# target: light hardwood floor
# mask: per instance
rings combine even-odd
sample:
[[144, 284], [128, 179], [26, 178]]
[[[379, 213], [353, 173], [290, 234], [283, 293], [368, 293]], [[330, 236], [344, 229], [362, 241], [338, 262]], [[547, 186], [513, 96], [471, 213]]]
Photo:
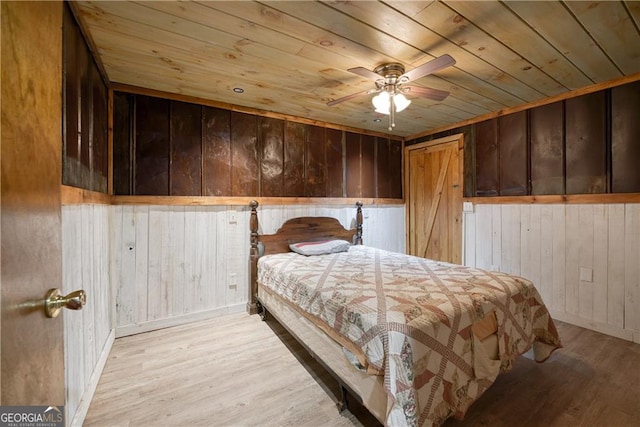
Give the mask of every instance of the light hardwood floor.
[[[275, 320], [263, 322], [258, 317], [237, 314], [123, 338], [116, 340], [85, 421], [85, 426], [194, 426], [375, 426], [380, 425], [370, 414], [351, 399], [349, 412], [338, 414], [334, 402], [338, 395], [338, 385]], [[539, 365], [525, 356], [518, 359], [513, 370], [500, 376], [495, 383], [471, 408], [463, 421], [449, 420], [446, 426], [636, 426], [640, 420], [640, 345], [634, 344], [557, 321], [564, 346], [545, 363]]]

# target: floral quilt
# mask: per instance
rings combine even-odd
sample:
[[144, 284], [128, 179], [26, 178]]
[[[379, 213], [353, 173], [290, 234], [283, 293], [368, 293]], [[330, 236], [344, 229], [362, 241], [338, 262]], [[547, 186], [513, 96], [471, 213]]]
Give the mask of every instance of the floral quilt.
[[[362, 246], [352, 246], [347, 252], [309, 257], [292, 253], [265, 256], [259, 259], [258, 282], [295, 305], [318, 324], [330, 328], [341, 343], [347, 343], [370, 373], [384, 375], [384, 386], [389, 397], [386, 424], [390, 426], [421, 426], [438, 425], [451, 416], [462, 417], [469, 406], [492, 384], [499, 372], [509, 370], [515, 358], [532, 347], [536, 360], [543, 361], [561, 344], [554, 324], [540, 296], [531, 282], [519, 277], [420, 258]], [[472, 324], [493, 310], [498, 326], [499, 360], [491, 360], [472, 331]]]

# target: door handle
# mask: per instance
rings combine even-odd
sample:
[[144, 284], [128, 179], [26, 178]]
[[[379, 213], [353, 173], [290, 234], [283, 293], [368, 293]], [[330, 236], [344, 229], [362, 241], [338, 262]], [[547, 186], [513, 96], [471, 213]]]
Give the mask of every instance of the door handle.
[[58, 316], [62, 308], [67, 308], [73, 310], [78, 310], [82, 309], [86, 302], [86, 294], [84, 290], [77, 290], [63, 297], [59, 289], [50, 289], [45, 297], [44, 306], [46, 316], [50, 318], [54, 318]]

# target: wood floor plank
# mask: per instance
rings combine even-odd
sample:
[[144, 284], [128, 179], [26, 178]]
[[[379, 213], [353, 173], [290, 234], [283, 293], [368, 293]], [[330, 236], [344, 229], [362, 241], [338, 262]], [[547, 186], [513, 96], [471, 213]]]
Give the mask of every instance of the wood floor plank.
[[[133, 426], [160, 425], [183, 426], [380, 426], [374, 417], [351, 399], [349, 411], [339, 415], [334, 404], [339, 392], [338, 384], [274, 319], [262, 323], [258, 317], [241, 313], [117, 339], [113, 347], [84, 424], [88, 426]], [[445, 426], [626, 426], [636, 425], [640, 415], [640, 345], [556, 321], [564, 346], [545, 363], [539, 365], [528, 355], [519, 358], [511, 372], [499, 376], [496, 382], [470, 409], [463, 421], [449, 420]]]

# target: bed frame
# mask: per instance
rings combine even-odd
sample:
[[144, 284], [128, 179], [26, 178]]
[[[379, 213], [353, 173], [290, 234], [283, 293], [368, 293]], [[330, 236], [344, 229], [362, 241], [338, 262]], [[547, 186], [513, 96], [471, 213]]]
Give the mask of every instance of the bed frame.
[[255, 314], [259, 312], [258, 304], [257, 263], [260, 256], [264, 255], [289, 252], [289, 244], [305, 241], [316, 241], [332, 239], [343, 239], [358, 245], [362, 245], [362, 228], [363, 220], [362, 209], [363, 203], [359, 201], [356, 204], [356, 229], [346, 230], [336, 218], [326, 217], [298, 217], [286, 221], [276, 233], [271, 235], [258, 235], [259, 225], [257, 211], [259, 204], [255, 199], [249, 205], [251, 209], [250, 220], [250, 245], [249, 266], [250, 292], [247, 307], [248, 314]]
[[317, 241], [331, 239], [343, 239], [358, 245], [362, 244], [363, 205], [361, 201], [356, 202], [355, 229], [345, 229], [336, 218], [326, 217], [299, 217], [288, 220], [273, 235], [260, 235], [257, 209], [260, 204], [256, 201], [251, 201], [249, 205], [251, 209], [250, 218], [250, 251], [249, 264], [250, 292], [247, 310], [249, 314], [259, 314], [264, 321], [268, 312], [308, 351], [339, 384], [341, 395], [336, 404], [339, 411], [347, 410], [347, 394], [351, 395], [369, 410], [377, 418], [383, 423], [386, 409], [386, 395], [382, 386], [381, 378], [360, 373], [350, 366], [343, 354], [341, 346], [327, 336], [316, 327], [276, 300], [269, 300], [267, 295], [260, 299], [257, 280], [257, 260], [263, 255], [290, 252], [289, 244], [305, 241]]
[[[328, 217], [298, 217], [286, 221], [277, 232], [271, 235], [258, 235], [259, 224], [257, 214], [258, 202], [253, 200], [250, 204], [250, 257], [249, 261], [250, 279], [250, 292], [247, 310], [250, 314], [259, 314], [264, 321], [268, 313], [276, 319], [336, 380], [340, 386], [341, 395], [336, 405], [341, 412], [347, 408], [347, 395], [352, 396], [371, 412], [381, 423], [385, 424], [387, 405], [387, 396], [384, 388], [382, 376], [368, 375], [357, 371], [347, 360], [340, 345], [294, 309], [262, 287], [258, 288], [257, 277], [257, 266], [259, 257], [263, 255], [290, 252], [289, 244], [304, 241], [315, 241], [331, 239], [344, 239], [358, 245], [362, 245], [362, 202], [356, 202], [356, 229], [346, 230], [337, 219]], [[497, 359], [498, 345], [497, 336], [493, 332], [481, 341], [488, 354]]]

